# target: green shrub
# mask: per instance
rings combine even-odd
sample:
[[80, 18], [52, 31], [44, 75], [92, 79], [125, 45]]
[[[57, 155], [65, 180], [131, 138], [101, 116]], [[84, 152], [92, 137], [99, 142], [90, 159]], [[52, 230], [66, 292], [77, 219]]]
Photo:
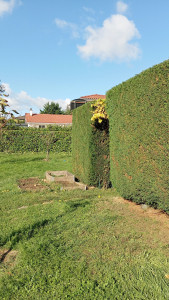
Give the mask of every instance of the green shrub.
[[168, 173], [167, 148], [168, 135], [167, 128], [167, 118], [169, 91], [169, 60], [166, 61], [147, 70], [108, 91], [106, 95], [110, 127], [110, 157], [111, 173], [110, 177], [112, 184], [120, 192], [122, 196], [138, 203], [145, 203], [162, 209], [169, 212], [169, 202], [167, 186]]
[[70, 126], [69, 128], [65, 127], [63, 128], [58, 126], [54, 126], [46, 129], [28, 128], [17, 128], [12, 130], [8, 129], [3, 131], [0, 142], [0, 153], [5, 151], [10, 152], [30, 152], [28, 151], [35, 152], [43, 152], [47, 150], [47, 146], [48, 141], [51, 141], [49, 149], [54, 152], [67, 152], [71, 151], [71, 133], [72, 129]]
[[108, 131], [107, 120], [106, 120], [100, 124], [96, 122], [96, 126], [92, 125], [91, 122], [92, 113], [91, 102], [84, 105], [73, 111], [72, 141], [73, 171], [76, 177], [81, 181], [88, 185], [101, 186], [105, 187], [109, 185], [109, 135]]

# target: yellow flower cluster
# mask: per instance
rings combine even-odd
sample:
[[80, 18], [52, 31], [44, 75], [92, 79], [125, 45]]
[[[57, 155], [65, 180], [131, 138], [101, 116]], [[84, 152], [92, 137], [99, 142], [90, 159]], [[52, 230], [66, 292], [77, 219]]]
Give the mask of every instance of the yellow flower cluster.
[[93, 104], [91, 104], [91, 106], [94, 110], [92, 111], [93, 115], [91, 119], [92, 122], [98, 121], [98, 123], [102, 123], [103, 120], [108, 118], [107, 114], [105, 110], [105, 99], [99, 99]]

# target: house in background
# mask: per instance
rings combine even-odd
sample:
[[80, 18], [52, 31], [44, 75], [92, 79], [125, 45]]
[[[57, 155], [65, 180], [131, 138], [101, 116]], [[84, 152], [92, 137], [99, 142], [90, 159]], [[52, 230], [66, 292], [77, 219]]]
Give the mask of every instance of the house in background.
[[11, 125], [14, 125], [18, 127], [28, 127], [27, 123], [26, 125], [25, 122], [25, 115], [23, 116], [14, 117], [16, 118], [14, 119], [18, 121], [19, 122]]
[[85, 103], [100, 99], [104, 99], [107, 97], [104, 95], [95, 94], [93, 95], [83, 96], [79, 98], [75, 99], [70, 102], [70, 110], [72, 110], [80, 106], [85, 104]]
[[57, 114], [59, 115], [53, 114], [33, 114], [32, 109], [30, 109], [30, 113], [26, 113], [25, 116], [25, 123], [29, 126], [27, 127], [41, 128], [45, 128], [49, 125], [67, 126], [71, 126], [72, 124], [72, 115], [67, 115]]
[[25, 123], [25, 116], [26, 115], [22, 116], [15, 117], [15, 119], [22, 123]]

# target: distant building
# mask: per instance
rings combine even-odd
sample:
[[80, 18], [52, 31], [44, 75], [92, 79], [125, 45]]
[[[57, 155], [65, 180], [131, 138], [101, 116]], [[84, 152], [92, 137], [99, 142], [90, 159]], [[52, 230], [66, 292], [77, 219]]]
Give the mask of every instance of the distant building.
[[22, 116], [15, 117], [15, 119], [23, 123], [25, 123], [25, 116], [26, 115]]
[[33, 114], [32, 109], [30, 109], [30, 113], [26, 113], [25, 116], [25, 123], [29, 126], [27, 127], [41, 128], [45, 128], [49, 125], [68, 126], [72, 125], [72, 115], [53, 114]]
[[14, 119], [10, 119], [9, 118], [8, 126], [23, 127], [28, 127], [27, 123], [26, 125], [25, 122], [25, 115], [23, 116], [18, 116], [14, 118], [15, 120], [19, 121], [16, 123], [12, 120]]
[[70, 102], [70, 109], [72, 110], [79, 107], [80, 106], [84, 105], [85, 103], [100, 99], [104, 99], [107, 97], [104, 95], [95, 94], [93, 95], [83, 96], [79, 98], [75, 99]]

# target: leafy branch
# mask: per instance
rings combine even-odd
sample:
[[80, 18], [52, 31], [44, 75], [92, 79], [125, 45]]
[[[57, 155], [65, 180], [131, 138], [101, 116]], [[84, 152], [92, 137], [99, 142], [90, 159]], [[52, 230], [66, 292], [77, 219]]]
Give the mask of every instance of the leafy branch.
[[10, 120], [14, 120], [14, 122], [18, 123], [18, 119], [17, 121], [14, 114], [18, 114], [19, 113], [15, 110], [12, 110], [6, 111], [7, 107], [9, 107], [8, 100], [6, 98], [10, 96], [6, 94], [5, 93], [5, 89], [3, 85], [0, 85], [0, 130], [2, 133], [2, 129], [6, 126], [9, 121]]

